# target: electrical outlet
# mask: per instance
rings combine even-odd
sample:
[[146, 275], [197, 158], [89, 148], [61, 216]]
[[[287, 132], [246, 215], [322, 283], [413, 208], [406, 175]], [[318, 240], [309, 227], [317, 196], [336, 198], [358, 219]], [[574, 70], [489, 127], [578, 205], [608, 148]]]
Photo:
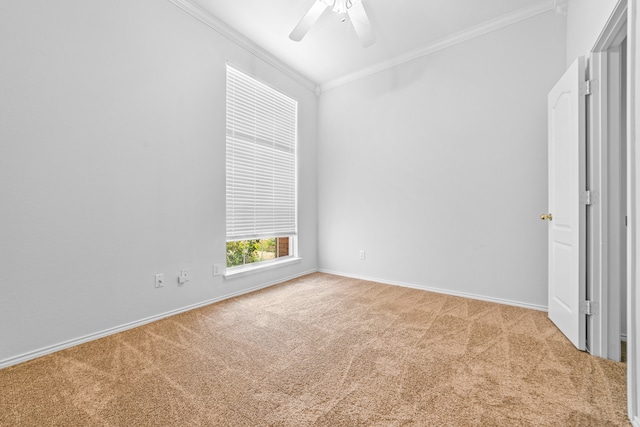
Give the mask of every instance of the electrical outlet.
[[160, 288], [164, 286], [164, 274], [156, 274], [155, 277], [155, 288]]
[[214, 264], [213, 267], [213, 276], [219, 276], [221, 273], [221, 265], [219, 264]]
[[361, 260], [365, 260], [365, 254], [366, 256], [365, 250], [360, 250], [359, 253], [359, 259]]
[[181, 269], [180, 274], [178, 277], [178, 283], [181, 285], [183, 285], [190, 280], [189, 274], [189, 270], [187, 269]]

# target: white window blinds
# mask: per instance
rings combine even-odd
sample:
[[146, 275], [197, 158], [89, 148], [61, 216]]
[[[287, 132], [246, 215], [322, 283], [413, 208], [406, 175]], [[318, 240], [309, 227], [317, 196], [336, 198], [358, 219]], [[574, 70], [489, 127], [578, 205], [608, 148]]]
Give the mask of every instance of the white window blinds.
[[227, 64], [226, 133], [226, 239], [231, 241], [296, 235], [296, 154], [297, 124], [297, 102]]

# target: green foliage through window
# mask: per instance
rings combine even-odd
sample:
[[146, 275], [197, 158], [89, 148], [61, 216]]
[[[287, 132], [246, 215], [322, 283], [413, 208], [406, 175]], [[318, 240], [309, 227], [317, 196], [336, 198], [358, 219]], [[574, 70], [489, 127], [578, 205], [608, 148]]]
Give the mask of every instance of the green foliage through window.
[[289, 238], [276, 238], [253, 240], [247, 240], [228, 242], [226, 246], [227, 267], [233, 267], [258, 262], [272, 260], [276, 258], [289, 255], [289, 247], [288, 242]]

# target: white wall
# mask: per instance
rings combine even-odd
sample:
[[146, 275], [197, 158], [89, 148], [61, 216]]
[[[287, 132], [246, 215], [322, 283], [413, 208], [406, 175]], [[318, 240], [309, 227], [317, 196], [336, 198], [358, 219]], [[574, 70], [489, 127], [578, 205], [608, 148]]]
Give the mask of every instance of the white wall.
[[[20, 356], [139, 320], [316, 269], [316, 136], [317, 102], [313, 94], [165, 0], [120, 0], [96, 2], [61, 0], [53, 2], [28, 0], [3, 3], [0, 18], [0, 313], [0, 364], [18, 360]], [[228, 281], [212, 276], [212, 264], [225, 262], [225, 61], [229, 59], [299, 100], [300, 136], [300, 264]], [[193, 279], [183, 287], [176, 286], [179, 268], [189, 268]], [[154, 273], [165, 273], [167, 282], [163, 289], [154, 289]]]
[[579, 56], [584, 55], [588, 55], [595, 44], [602, 31], [605, 27], [608, 19], [611, 15], [620, 0], [569, 0], [568, 4], [567, 23], [567, 57], [566, 66], [570, 65]]
[[[565, 17], [550, 12], [327, 92], [321, 95], [319, 110], [319, 264], [323, 270], [417, 286], [428, 287], [539, 306], [547, 306], [547, 226], [538, 217], [547, 207], [547, 93], [565, 69]], [[358, 250], [366, 249], [366, 261], [358, 260]]]

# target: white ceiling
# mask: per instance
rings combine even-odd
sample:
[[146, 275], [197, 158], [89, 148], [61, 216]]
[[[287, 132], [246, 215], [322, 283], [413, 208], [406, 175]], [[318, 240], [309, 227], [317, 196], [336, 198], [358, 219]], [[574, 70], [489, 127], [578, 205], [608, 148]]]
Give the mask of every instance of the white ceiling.
[[362, 48], [349, 21], [341, 23], [337, 15], [329, 10], [324, 13], [301, 42], [293, 42], [287, 37], [315, 0], [188, 0], [227, 25], [319, 86], [332, 86], [337, 82], [395, 62], [417, 56], [438, 46], [459, 40], [462, 32], [483, 33], [477, 28], [495, 28], [555, 8], [559, 0], [362, 0], [376, 34], [377, 42], [369, 48]]

